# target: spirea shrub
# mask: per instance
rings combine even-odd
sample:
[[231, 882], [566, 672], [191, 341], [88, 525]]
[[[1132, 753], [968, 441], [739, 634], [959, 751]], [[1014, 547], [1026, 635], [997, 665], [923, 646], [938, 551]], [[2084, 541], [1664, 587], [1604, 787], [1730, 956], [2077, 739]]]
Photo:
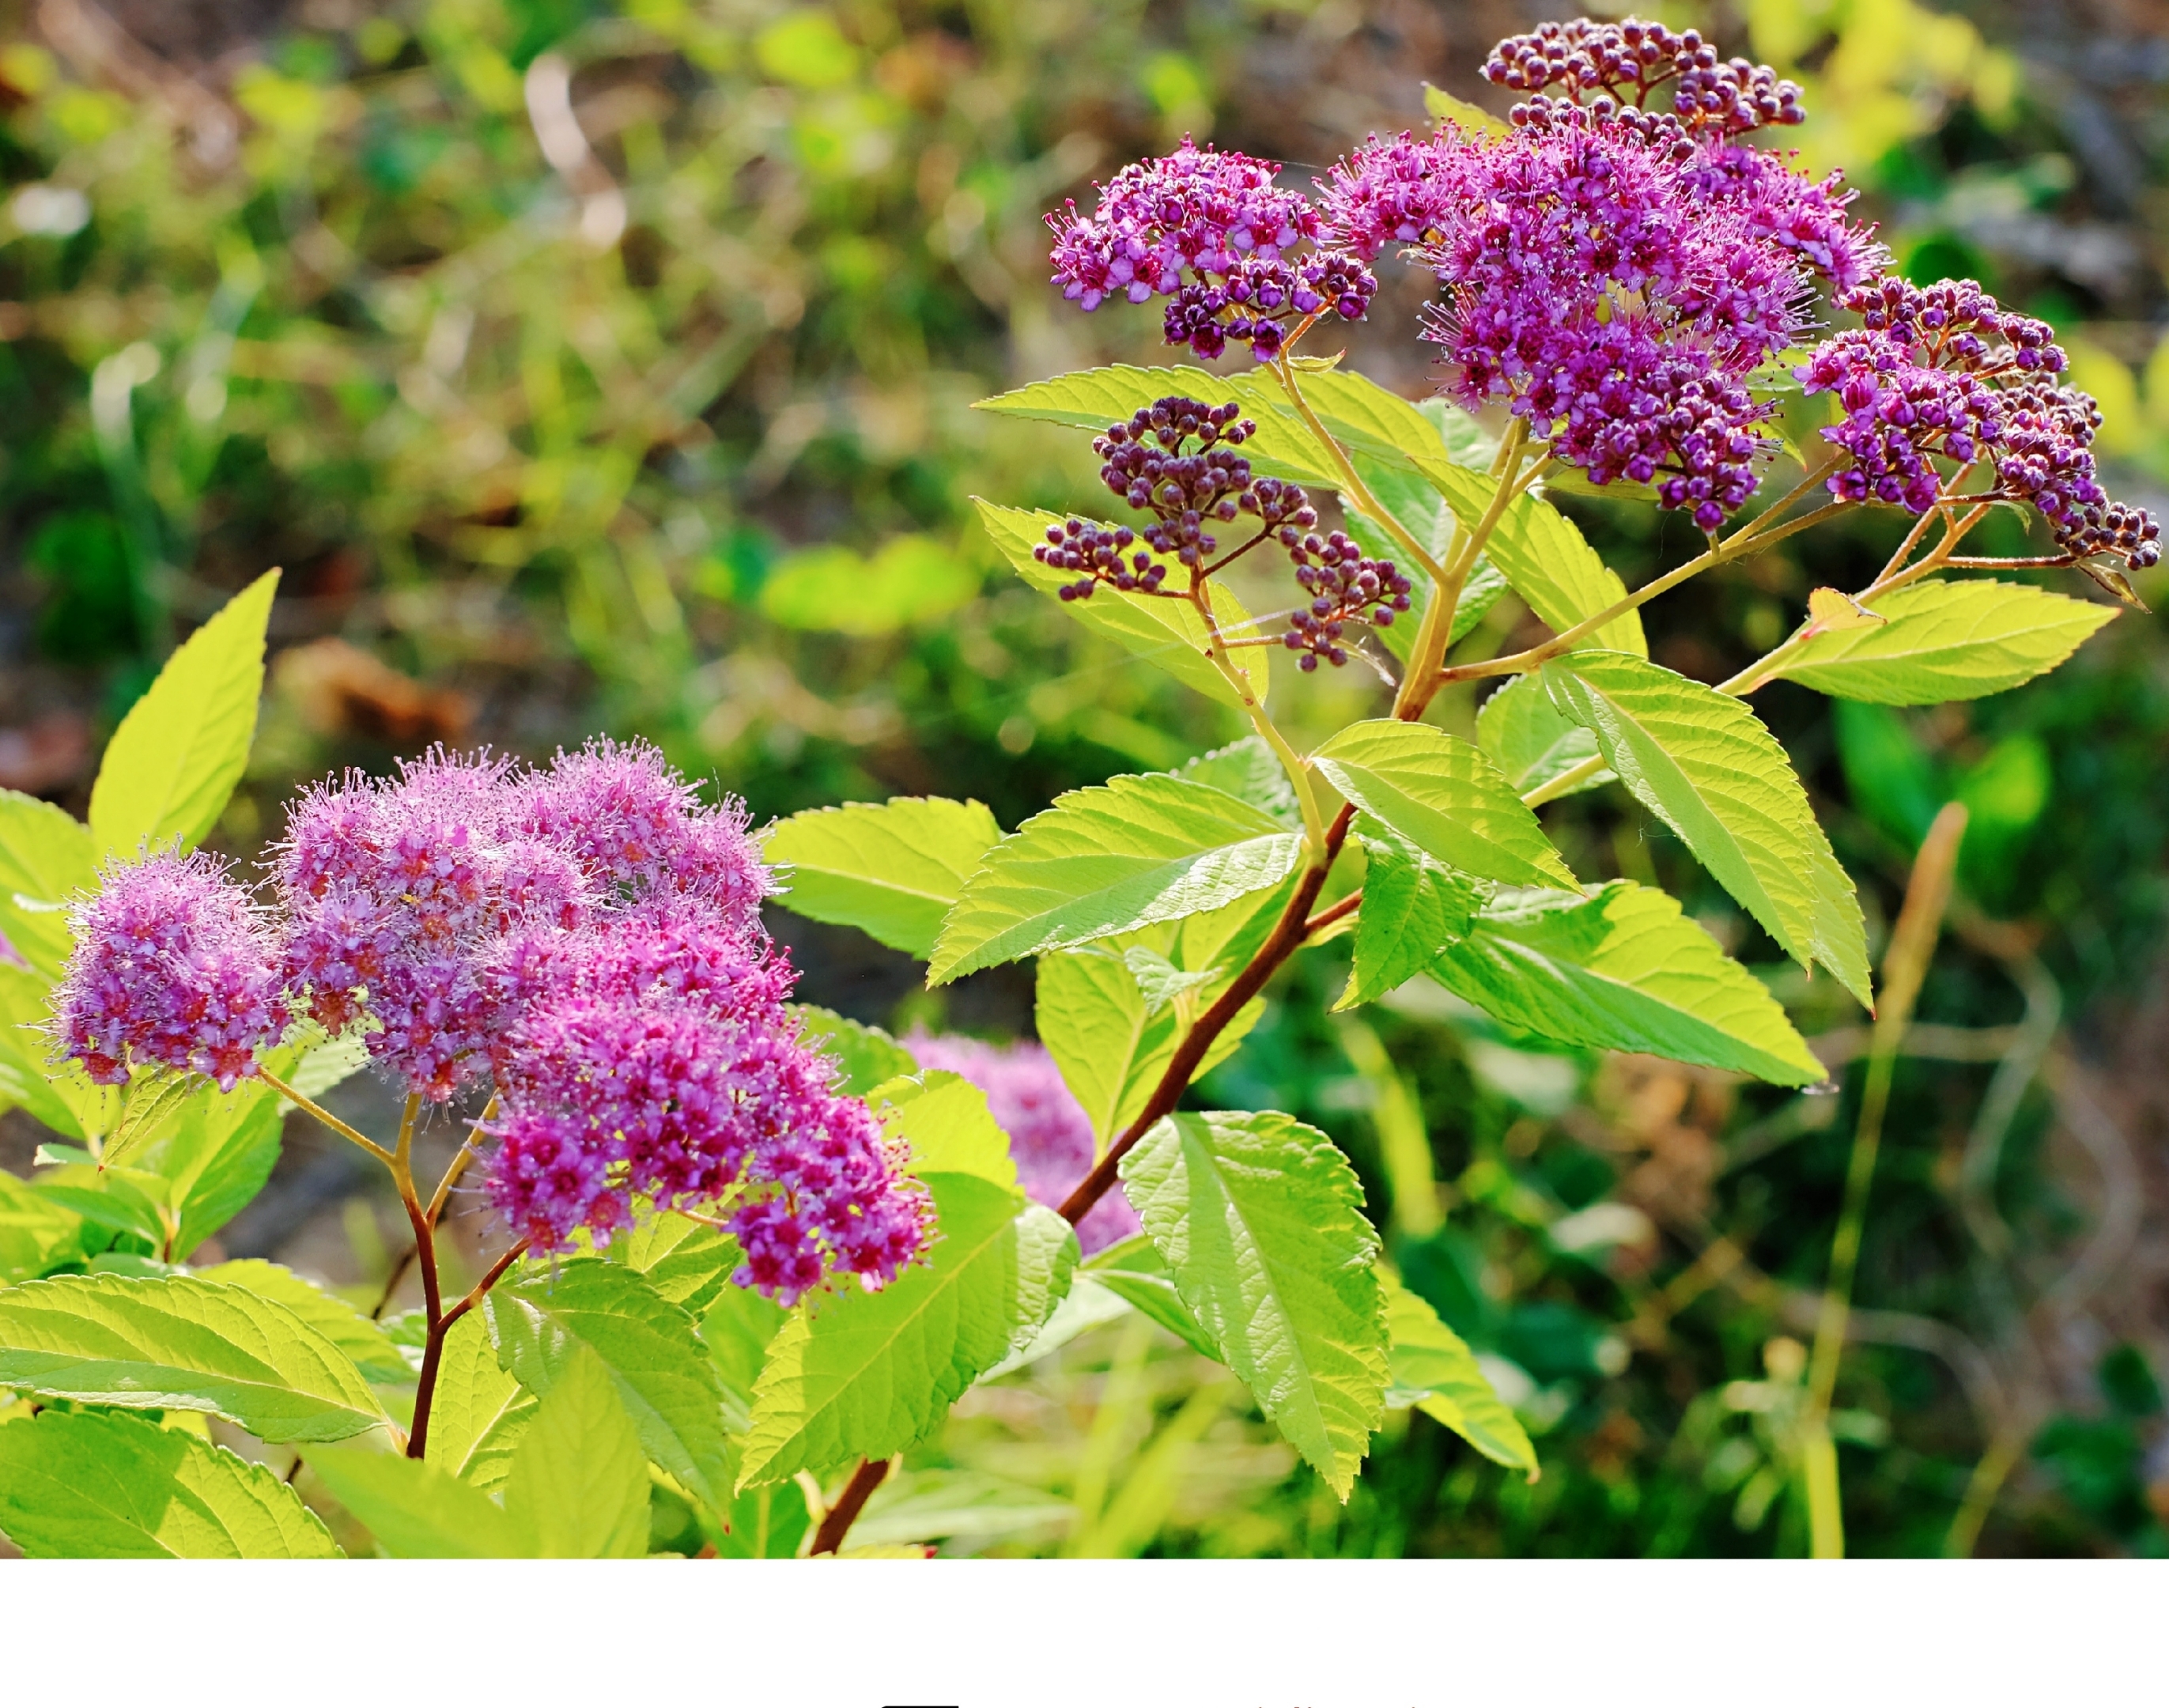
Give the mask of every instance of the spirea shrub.
[[[21, 796], [3, 802], [0, 1086], [56, 1133], [35, 1180], [7, 1182], [0, 1379], [24, 1414], [0, 1426], [0, 1526], [26, 1553], [331, 1553], [322, 1511], [393, 1553], [836, 1552], [898, 1454], [930, 1437], [961, 1394], [1132, 1310], [1225, 1363], [1330, 1490], [1346, 1498], [1387, 1408], [1420, 1406], [1497, 1462], [1534, 1472], [1534, 1449], [1466, 1347], [1384, 1262], [1353, 1170], [1330, 1138], [1279, 1112], [1211, 1108], [1198, 1079], [1244, 1044], [1272, 977], [1298, 954], [1344, 957], [1343, 1009], [1428, 979], [1511, 1032], [1804, 1086], [1825, 1072], [1767, 986], [1659, 889], [1577, 876], [1538, 814], [1569, 793], [1609, 786], [1670, 830], [1779, 951], [1868, 1005], [1876, 995], [1861, 909], [1788, 757], [1749, 702], [1780, 678], [1839, 697], [1916, 706], [2002, 691], [2059, 665], [2115, 610], [2031, 579], [2078, 572], [2120, 602], [2160, 555], [2156, 524], [2102, 486], [2093, 401], [2070, 387], [2052, 331], [1966, 282], [1900, 280], [1840, 179], [1809, 179], [1781, 147], [1799, 90], [1687, 33], [1633, 21], [1548, 26], [1500, 45], [1484, 69], [1516, 101], [1507, 121], [1449, 103], [1430, 133], [1368, 137], [1305, 185], [1270, 163], [1188, 142], [1050, 216], [1055, 283], [1079, 311], [1159, 307], [1164, 342], [1226, 368], [1109, 366], [1026, 385], [981, 407], [1088, 431], [1103, 514], [980, 510], [1018, 575], [1095, 634], [1218, 703], [1246, 733], [1182, 766], [1066, 793], [1007, 833], [975, 802], [855, 803], [759, 826], [735, 801], [706, 801], [651, 747], [600, 741], [540, 766], [445, 751], [301, 794], [259, 874], [196, 852], [247, 757], [272, 577], [193, 636], [114, 738], [85, 826]], [[406, 1209], [423, 1305], [386, 1321], [269, 1264], [198, 1264], [201, 1244], [264, 1182], [286, 1110], [305, 1111], [386, 1167]], [[1879, 506], [1904, 519], [1902, 542], [1863, 585], [1815, 590], [1793, 632], [1713, 685], [1651, 661], [1639, 610], [1669, 590], [1830, 517]], [[763, 928], [764, 905], [854, 927], [925, 962], [931, 987], [1020, 959], [1035, 962], [1034, 1043], [884, 1033], [791, 1002], [796, 972]], [[1329, 334], [1370, 314], [1387, 260], [1429, 272], [1437, 397], [1411, 403], [1345, 369]], [[1630, 592], [1548, 496], [1558, 488], [1686, 512], [1703, 548]], [[1362, 661], [1378, 702], [1320, 742], [1288, 734], [1309, 672]], [[471, 1166], [498, 1255], [457, 1297], [438, 1224]], [[360, 1133], [320, 1099], [365, 1065], [402, 1094], [396, 1134]], [[287, 1479], [157, 1421], [207, 1413], [306, 1461]], [[466, 1143], [428, 1196], [413, 1170], [418, 1124], [459, 1120]], [[1547, 638], [1486, 655], [1478, 619], [1511, 597]], [[2035, 528], [2038, 548], [1998, 558], [1964, 549], [1997, 509]], [[1471, 741], [1428, 719], [1444, 689], [1483, 691]], [[1244, 559], [1280, 607], [1254, 616], [1224, 572]]]

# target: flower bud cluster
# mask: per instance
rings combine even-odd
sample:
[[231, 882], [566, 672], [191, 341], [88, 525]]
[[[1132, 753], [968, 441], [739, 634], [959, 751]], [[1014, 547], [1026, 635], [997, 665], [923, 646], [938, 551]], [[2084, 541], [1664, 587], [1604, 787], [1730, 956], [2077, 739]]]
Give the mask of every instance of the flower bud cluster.
[[[1056, 1208], [1090, 1172], [1095, 1161], [1095, 1137], [1090, 1117], [1069, 1089], [1050, 1054], [1037, 1043], [1021, 1043], [1002, 1047], [959, 1036], [933, 1036], [919, 1031], [904, 1042], [922, 1070], [954, 1072], [986, 1094], [990, 1115], [1007, 1135], [1021, 1187], [1034, 1201]], [[1076, 1227], [1080, 1246], [1087, 1256], [1136, 1236], [1142, 1229], [1136, 1213], [1118, 1188], [1105, 1195]]]
[[1248, 344], [1260, 362], [1278, 355], [1290, 322], [1330, 312], [1349, 322], [1363, 318], [1376, 286], [1367, 267], [1348, 255], [1319, 253], [1319, 211], [1303, 195], [1275, 187], [1276, 164], [1186, 142], [1173, 156], [1132, 163], [1101, 189], [1098, 206], [1088, 219], [1070, 202], [1047, 222], [1056, 239], [1050, 258], [1066, 297], [1089, 312], [1118, 293], [1134, 304], [1165, 296], [1164, 333], [1169, 344], [1186, 345], [1202, 359], [1218, 357], [1230, 343]]
[[1823, 435], [1847, 453], [1847, 464], [1830, 478], [1829, 489], [1842, 501], [1883, 501], [1924, 515], [1943, 493], [1946, 473], [1987, 459], [2001, 494], [2035, 508], [2049, 522], [2060, 549], [2072, 562], [2111, 557], [2142, 568], [2159, 561], [2158, 527], [2144, 510], [2111, 501], [2099, 483], [2092, 445], [2101, 417], [2092, 399], [2054, 381], [2069, 365], [2047, 323], [2007, 310], [1970, 280], [1922, 286], [1886, 277], [1841, 294], [1839, 303], [1860, 315], [1862, 325], [1827, 339], [1796, 372], [1808, 392], [1834, 392], [1845, 416]]
[[109, 861], [98, 893], [77, 905], [72, 915], [75, 947], [56, 1002], [55, 1042], [61, 1057], [75, 1059], [99, 1084], [125, 1084], [132, 1064], [205, 1074], [225, 1090], [256, 1072], [255, 1051], [276, 1041], [286, 1024], [274, 939], [265, 919], [211, 856], [161, 851], [135, 862]]
[[1741, 58], [1723, 61], [1694, 29], [1676, 33], [1661, 24], [1632, 19], [1616, 23], [1584, 19], [1541, 25], [1537, 31], [1499, 42], [1482, 71], [1495, 85], [1533, 95], [1554, 86], [1564, 87], [1569, 99], [1644, 107], [1652, 92], [1676, 80], [1671, 110], [1692, 130], [1729, 136], [1770, 125], [1797, 125], [1804, 120], [1799, 86]]
[[[1105, 484], [1133, 509], [1149, 511], [1154, 518], [1138, 533], [1074, 519], [1047, 527], [1046, 541], [1033, 548], [1036, 560], [1080, 578], [1060, 589], [1063, 600], [1085, 598], [1102, 582], [1125, 591], [1161, 592], [1171, 560], [1194, 573], [1205, 569], [1220, 540], [1206, 527], [1251, 515], [1268, 530], [1289, 523], [1308, 527], [1317, 518], [1301, 488], [1276, 481], [1254, 482], [1250, 462], [1234, 451], [1256, 430], [1234, 403], [1215, 407], [1191, 398], [1170, 396], [1138, 411], [1128, 422], [1113, 424], [1094, 440]], [[1123, 557], [1142, 538], [1143, 548]]]
[[1313, 532], [1287, 545], [1301, 586], [1312, 596], [1309, 606], [1295, 611], [1282, 641], [1287, 649], [1300, 652], [1299, 668], [1315, 671], [1321, 659], [1337, 667], [1346, 664], [1348, 654], [1340, 640], [1349, 622], [1390, 627], [1398, 615], [1410, 610], [1412, 584], [1390, 561], [1367, 558], [1345, 533], [1336, 530], [1323, 538]]
[[930, 1201], [861, 1102], [834, 1094], [829, 1063], [803, 1043], [785, 1005], [796, 979], [786, 958], [771, 952], [758, 913], [770, 882], [735, 803], [709, 809], [653, 747], [598, 742], [540, 771], [435, 751], [382, 782], [353, 775], [298, 799], [270, 867], [280, 915], [270, 920], [208, 858], [161, 855], [111, 868], [78, 914], [78, 947], [59, 996], [59, 1048], [107, 1083], [126, 1079], [131, 1060], [192, 1069], [230, 1086], [298, 1015], [361, 1037], [376, 1063], [411, 1094], [438, 1102], [484, 1085], [497, 1098], [485, 1189], [493, 1204], [538, 1252], [567, 1250], [578, 1230], [605, 1241], [642, 1200], [658, 1208], [726, 1205], [746, 1259], [736, 1278], [789, 1303], [833, 1273], [880, 1286], [923, 1252], [930, 1236]]

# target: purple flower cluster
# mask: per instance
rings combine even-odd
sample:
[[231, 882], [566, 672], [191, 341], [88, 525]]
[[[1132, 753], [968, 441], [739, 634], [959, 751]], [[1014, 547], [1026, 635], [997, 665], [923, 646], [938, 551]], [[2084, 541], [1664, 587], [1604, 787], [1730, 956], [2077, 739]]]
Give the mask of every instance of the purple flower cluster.
[[275, 945], [266, 920], [211, 857], [163, 851], [136, 862], [108, 862], [98, 893], [77, 906], [72, 915], [76, 946], [56, 1001], [55, 1038], [61, 1056], [79, 1061], [93, 1081], [109, 1085], [126, 1083], [132, 1063], [201, 1073], [226, 1090], [256, 1070], [254, 1050], [276, 1042], [286, 1022]]
[[1489, 82], [1532, 96], [1559, 85], [1577, 105], [1594, 96], [1622, 105], [1646, 108], [1650, 93], [1676, 80], [1671, 111], [1687, 127], [1722, 136], [1735, 135], [1770, 125], [1796, 125], [1804, 120], [1799, 86], [1741, 58], [1722, 61], [1694, 29], [1676, 33], [1660, 24], [1630, 19], [1615, 23], [1584, 19], [1544, 24], [1533, 33], [1507, 39], [1496, 45], [1482, 71]]
[[1845, 419], [1822, 431], [1848, 456], [1828, 486], [1841, 501], [1882, 501], [1925, 515], [1945, 489], [1946, 475], [1985, 459], [1992, 464], [1998, 493], [2039, 510], [2070, 562], [2112, 557], [2142, 568], [2159, 561], [2158, 526], [2144, 510], [2111, 501], [2098, 483], [2092, 445], [2101, 419], [2092, 399], [2054, 382], [2069, 364], [2047, 323], [2006, 310], [1974, 281], [1946, 281], [1921, 287], [1894, 276], [1842, 293], [1839, 303], [1861, 315], [1862, 325], [1827, 339], [1797, 372], [1808, 392], [1835, 393]]
[[1132, 163], [1101, 188], [1098, 205], [1088, 219], [1070, 201], [1046, 221], [1056, 238], [1050, 258], [1066, 297], [1089, 312], [1116, 294], [1136, 304], [1164, 296], [1164, 332], [1168, 344], [1189, 346], [1202, 360], [1219, 356], [1229, 343], [1249, 344], [1257, 361], [1271, 360], [1285, 342], [1287, 322], [1331, 312], [1349, 322], [1362, 319], [1377, 286], [1367, 268], [1350, 255], [1318, 250], [1319, 211], [1303, 194], [1275, 187], [1276, 165], [1241, 154], [1186, 142], [1173, 156]]
[[1504, 400], [1559, 460], [1578, 466], [1599, 486], [1619, 478], [1654, 486], [1663, 505], [1690, 510], [1700, 526], [1713, 530], [1754, 490], [1756, 457], [1773, 447], [1761, 428], [1775, 407], [1749, 391], [1746, 376], [1799, 336], [1810, 284], [1808, 259], [1767, 234], [1767, 207], [1751, 213], [1747, 198], [1713, 196], [1696, 174], [1697, 151], [1628, 117], [1562, 107], [1502, 136], [1446, 127], [1428, 141], [1373, 141], [1337, 165], [1324, 186], [1335, 238], [1367, 254], [1415, 232], [1414, 256], [1436, 273], [1447, 295], [1423, 335], [1444, 347], [1447, 392], [1466, 408]]
[[[955, 1072], [986, 1094], [990, 1114], [1009, 1137], [1021, 1183], [1031, 1198], [1057, 1208], [1091, 1169], [1095, 1157], [1090, 1119], [1066, 1086], [1049, 1052], [1035, 1043], [1019, 1043], [1003, 1048], [967, 1038], [931, 1036], [921, 1032], [904, 1040], [921, 1069]], [[1107, 1193], [1076, 1228], [1082, 1249], [1088, 1255], [1135, 1236], [1142, 1225], [1127, 1199], [1118, 1191]]]
[[[1503, 400], [1558, 460], [1579, 467], [1598, 486], [1619, 479], [1654, 486], [1662, 505], [1689, 510], [1700, 526], [1713, 530], [1754, 490], [1757, 460], [1776, 448], [1763, 426], [1775, 408], [1748, 384], [1753, 371], [1801, 337], [1817, 280], [1847, 287], [1873, 275], [1887, 256], [1847, 212], [1853, 196], [1836, 179], [1809, 181], [1781, 157], [1735, 140], [1761, 126], [1799, 122], [1799, 90], [1764, 67], [1719, 60], [1697, 34], [1636, 21], [1601, 24], [1581, 20], [1501, 42], [1484, 69], [1491, 81], [1523, 94], [1505, 135], [1446, 125], [1429, 138], [1374, 136], [1320, 180], [1326, 243], [1369, 261], [1392, 245], [1433, 270], [1446, 291], [1423, 336], [1443, 346], [1447, 392], [1466, 408]], [[1671, 111], [1643, 104], [1670, 85]]]
[[79, 946], [60, 999], [61, 1048], [104, 1081], [125, 1079], [128, 1057], [195, 1070], [230, 1086], [298, 1012], [336, 1032], [358, 1029], [376, 1063], [411, 1093], [438, 1102], [485, 1082], [497, 1097], [487, 1193], [535, 1251], [564, 1251], [580, 1229], [605, 1242], [643, 1200], [658, 1209], [724, 1204], [745, 1257], [736, 1278], [790, 1303], [834, 1273], [882, 1285], [926, 1248], [931, 1204], [861, 1102], [835, 1095], [827, 1059], [802, 1043], [785, 1006], [796, 977], [786, 957], [771, 952], [758, 914], [769, 880], [735, 803], [707, 809], [653, 747], [599, 742], [532, 772], [499, 761], [433, 753], [384, 782], [352, 776], [296, 801], [271, 871], [283, 917], [274, 926], [213, 863], [165, 856], [111, 869], [78, 918]]

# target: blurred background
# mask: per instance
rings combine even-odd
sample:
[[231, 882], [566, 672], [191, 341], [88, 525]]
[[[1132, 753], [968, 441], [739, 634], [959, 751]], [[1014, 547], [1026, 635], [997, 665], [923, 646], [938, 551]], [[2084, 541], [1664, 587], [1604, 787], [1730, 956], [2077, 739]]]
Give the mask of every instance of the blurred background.
[[[1239, 734], [1228, 714], [1095, 645], [999, 566], [967, 501], [1092, 506], [1084, 440], [970, 413], [977, 397], [1096, 360], [1159, 360], [1155, 313], [1076, 314], [1047, 286], [1042, 211], [1186, 133], [1319, 171], [1371, 129], [1423, 124], [1422, 82], [1499, 109], [1476, 72], [1493, 40], [1564, 11], [1482, 0], [1047, 0], [790, 7], [754, 0], [0, 0], [0, 782], [82, 809], [102, 742], [176, 640], [264, 567], [285, 566], [258, 749], [215, 845], [252, 857], [296, 779], [456, 741], [538, 755], [598, 730], [646, 735], [765, 819], [811, 805], [919, 792], [979, 797], [1010, 827], [1061, 789], [1174, 761]], [[1216, 1369], [1134, 1318], [974, 1393], [867, 1515], [861, 1539], [942, 1539], [948, 1551], [1282, 1555], [1804, 1553], [1795, 1424], [1858, 1092], [1804, 1097], [1641, 1058], [1587, 1058], [1506, 1034], [1441, 997], [1323, 1018], [1341, 973], [1325, 954], [1298, 970], [1206, 1100], [1293, 1110], [1350, 1150], [1403, 1275], [1477, 1347], [1538, 1442], [1537, 1483], [1484, 1462], [1427, 1417], [1397, 1413], [1351, 1503], [1339, 1506]], [[2130, 612], [2042, 684], [1975, 703], [1904, 713], [1772, 688], [1756, 703], [1796, 755], [1881, 941], [1922, 831], [1946, 799], [1970, 809], [1958, 900], [1899, 1068], [1835, 1418], [1854, 1552], [2110, 1554], [2169, 1551], [2168, 1051], [2169, 654], [2158, 616]], [[2113, 490], [2159, 507], [2169, 478], [2169, 7], [2138, 0], [1923, 7], [1903, 0], [1656, 8], [1799, 78], [1812, 120], [1784, 141], [1818, 173], [1843, 163], [1911, 275], [1969, 275], [2059, 328], [2102, 409]], [[1812, 585], [1862, 585], [1898, 531], [1865, 515], [1698, 580], [1650, 612], [1657, 658], [1715, 681], [1790, 630]], [[1609, 793], [1548, 809], [1580, 877], [1660, 880], [1776, 987], [1835, 1069], [1865, 1052], [1864, 1015], [1795, 973], [1670, 839]], [[397, 1207], [297, 1125], [268, 1192], [221, 1236], [228, 1256], [279, 1256], [374, 1303], [398, 1254]], [[780, 917], [813, 999], [880, 1025], [1029, 1035], [1028, 969], [927, 995], [910, 964], [856, 936]], [[1412, 397], [1426, 392], [1421, 276], [1393, 265], [1351, 361]], [[1629, 584], [1690, 552], [1688, 530], [1642, 504], [1574, 510]], [[1380, 690], [1354, 669], [1290, 698], [1297, 727], [1365, 713]], [[19, 1113], [0, 1121], [0, 1166], [26, 1172], [38, 1133]]]

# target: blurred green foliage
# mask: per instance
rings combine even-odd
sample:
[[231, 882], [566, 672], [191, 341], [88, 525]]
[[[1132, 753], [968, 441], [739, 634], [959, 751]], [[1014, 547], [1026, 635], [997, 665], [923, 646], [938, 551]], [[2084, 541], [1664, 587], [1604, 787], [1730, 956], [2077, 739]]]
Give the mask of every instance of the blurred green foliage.
[[[599, 728], [645, 734], [768, 815], [893, 792], [978, 796], [1012, 826], [1063, 788], [1175, 761], [1237, 734], [1226, 715], [1080, 637], [1052, 605], [999, 574], [967, 500], [1090, 508], [1089, 468], [1074, 438], [972, 414], [978, 396], [1099, 359], [1159, 360], [1150, 314], [1076, 316], [1044, 286], [1043, 210], [1184, 131], [1318, 166], [1370, 126], [1420, 123], [1420, 79], [1482, 99], [1474, 68], [1518, 13], [1410, 0], [782, 5], [754, 0], [414, 0], [406, 5], [268, 7], [259, 37], [128, 36], [83, 6], [0, 6], [0, 726], [62, 713], [109, 730], [178, 635], [269, 563], [286, 566], [257, 775], [221, 830], [244, 853], [292, 778], [445, 737], [539, 750]], [[941, 1534], [958, 1550], [1294, 1554], [1798, 1552], [1798, 1348], [1827, 1255], [1856, 1096], [1795, 1096], [1667, 1065], [1560, 1055], [1432, 994], [1355, 1025], [1324, 1017], [1340, 972], [1310, 966], [1206, 1092], [1314, 1120], [1347, 1145], [1405, 1279], [1477, 1347], [1538, 1438], [1546, 1473], [1525, 1485], [1421, 1417], [1399, 1418], [1345, 1510], [1186, 1350], [1131, 1321], [977, 1394], [868, 1514], [869, 1535]], [[1838, 1390], [1849, 1537], [1857, 1552], [2122, 1551], [2169, 1548], [2153, 1252], [2116, 1198], [2161, 1189], [2134, 1154], [2158, 1101], [2163, 921], [2169, 684], [2156, 618], [2132, 615], [2027, 693], [1916, 714], [1769, 689], [1757, 705], [1799, 758], [1872, 911], [1888, 917], [1922, 830], [1947, 798], [1970, 808], [1960, 908], [1900, 1076], [1862, 1273], [1863, 1334]], [[1864, 186], [1910, 273], [1969, 272], [2065, 329], [2128, 496], [2169, 475], [2169, 343], [2145, 214], [2158, 205], [2164, 138], [2053, 52], [1909, 0], [1755, 0], [1710, 22], [1807, 83], [1804, 157]], [[1813, 585], [1859, 585], [1896, 535], [1872, 516], [1750, 561], [1655, 608], [1655, 655], [1707, 679], [1788, 630]], [[861, 939], [791, 925], [811, 996], [876, 1021], [1019, 1030], [1029, 994], [996, 979], [943, 1004]], [[1599, 793], [1549, 809], [1582, 878], [1660, 878], [1730, 947], [1768, 961], [1770, 947], [1660, 833]], [[1622, 504], [1576, 513], [1629, 583], [1685, 553], [1677, 520]], [[1396, 279], [1351, 342], [1365, 371], [1417, 392], [1416, 280]], [[1834, 991], [1770, 974], [1835, 1062], [1858, 1053], [1860, 1016]], [[1308, 688], [1344, 712], [1372, 691], [1355, 674]], [[67, 801], [88, 771], [61, 766], [27, 786]]]

